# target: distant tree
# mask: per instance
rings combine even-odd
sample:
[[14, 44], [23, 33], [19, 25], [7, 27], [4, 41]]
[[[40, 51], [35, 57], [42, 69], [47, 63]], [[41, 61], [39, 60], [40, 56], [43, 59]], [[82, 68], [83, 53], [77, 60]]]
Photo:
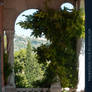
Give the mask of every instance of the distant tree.
[[42, 70], [43, 65], [38, 63], [37, 59], [35, 58], [37, 57], [36, 53], [33, 52], [32, 49], [30, 41], [28, 41], [27, 48], [26, 49], [22, 49], [18, 51], [16, 51], [14, 57], [15, 55], [15, 62], [14, 66], [15, 76], [16, 87], [23, 88], [25, 88], [32, 87], [30, 88], [35, 87], [39, 87], [39, 84], [34, 83], [39, 80], [42, 80], [43, 79], [44, 69]]
[[15, 56], [14, 68], [15, 74], [15, 79], [16, 87], [19, 88], [27, 88], [29, 86], [28, 81], [27, 79], [24, 71], [25, 69], [26, 55], [25, 51], [26, 52], [25, 50], [21, 50], [16, 52], [15, 53], [14, 57]]
[[44, 73], [41, 68], [42, 68], [42, 65], [38, 63], [37, 58], [36, 60], [36, 55], [32, 50], [32, 48], [29, 40], [27, 45], [26, 52], [26, 56], [25, 69], [25, 73], [28, 80], [29, 86], [30, 87], [36, 87], [33, 85], [35, 81], [40, 80], [43, 78], [43, 73]]

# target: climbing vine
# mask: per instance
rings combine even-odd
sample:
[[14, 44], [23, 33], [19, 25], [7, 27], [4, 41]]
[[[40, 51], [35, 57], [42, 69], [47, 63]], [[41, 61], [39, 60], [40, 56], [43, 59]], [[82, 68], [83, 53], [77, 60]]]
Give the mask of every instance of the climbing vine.
[[68, 12], [66, 8], [63, 10], [59, 10], [59, 11], [48, 8], [47, 7], [45, 11], [41, 10], [38, 11], [32, 15], [25, 16], [26, 18], [26, 20], [18, 23], [22, 28], [27, 29], [33, 29], [32, 35], [36, 37], [41, 37], [44, 35], [46, 39], [50, 41], [50, 44], [41, 45], [41, 46], [36, 49], [38, 56], [39, 63], [44, 63], [45, 65], [48, 61], [50, 62], [46, 72], [45, 75], [46, 76], [45, 81], [46, 79], [45, 84], [49, 86], [50, 85], [54, 82], [56, 82], [52, 80], [58, 75], [60, 79], [61, 85], [62, 87], [66, 87], [75, 88], [78, 82], [78, 59], [77, 55], [76, 50], [77, 39], [83, 37], [84, 35], [84, 21], [82, 16], [81, 15], [80, 10], [77, 10], [73, 9], [72, 12]]

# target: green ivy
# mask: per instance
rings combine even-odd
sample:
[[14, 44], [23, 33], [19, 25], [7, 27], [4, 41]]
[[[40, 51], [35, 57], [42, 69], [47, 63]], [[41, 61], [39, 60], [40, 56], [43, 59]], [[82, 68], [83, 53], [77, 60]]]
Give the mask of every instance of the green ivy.
[[32, 35], [36, 37], [41, 37], [44, 35], [46, 39], [50, 41], [50, 44], [41, 45], [41, 46], [36, 49], [38, 56], [39, 63], [43, 63], [46, 64], [48, 60], [49, 61], [50, 61], [49, 67], [45, 75], [46, 76], [45, 83], [47, 82], [47, 84], [51, 85], [56, 74], [57, 75], [58, 75], [60, 79], [61, 85], [62, 87], [66, 87], [75, 88], [78, 82], [78, 59], [77, 55], [76, 50], [77, 39], [83, 37], [85, 32], [84, 29], [84, 21], [82, 15], [81, 17], [81, 12], [82, 11], [73, 9], [72, 12], [68, 12], [66, 8], [63, 10], [59, 10], [59, 11], [48, 8], [45, 11], [41, 10], [38, 11], [32, 15], [25, 16], [26, 18], [26, 20], [18, 23], [22, 28], [27, 29], [33, 29]]

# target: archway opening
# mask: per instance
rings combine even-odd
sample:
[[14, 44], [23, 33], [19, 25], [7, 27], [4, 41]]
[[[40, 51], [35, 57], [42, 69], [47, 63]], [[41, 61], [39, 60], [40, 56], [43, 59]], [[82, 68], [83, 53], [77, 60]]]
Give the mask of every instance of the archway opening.
[[30, 29], [24, 29], [20, 27], [17, 23], [21, 21], [25, 21], [26, 19], [26, 17], [24, 16], [33, 15], [36, 11], [37, 13], [38, 9], [31, 9], [27, 10], [21, 13], [17, 18], [15, 24], [15, 30], [14, 45], [14, 63], [15, 79], [15, 83], [17, 88], [34, 88], [39, 87], [40, 84], [37, 82], [40, 82], [43, 78], [44, 73], [45, 69], [46, 68], [42, 65], [44, 64], [39, 64], [37, 58], [37, 54], [34, 52], [34, 48], [36, 48], [40, 46], [42, 44], [48, 43], [47, 42], [47, 41], [44, 36], [36, 38], [34, 36], [30, 36], [32, 32], [32, 30]]
[[64, 3], [60, 6], [61, 10], [67, 9], [68, 12], [72, 12], [72, 8], [73, 10], [74, 8], [73, 4], [72, 4], [68, 2], [67, 2], [65, 3]]

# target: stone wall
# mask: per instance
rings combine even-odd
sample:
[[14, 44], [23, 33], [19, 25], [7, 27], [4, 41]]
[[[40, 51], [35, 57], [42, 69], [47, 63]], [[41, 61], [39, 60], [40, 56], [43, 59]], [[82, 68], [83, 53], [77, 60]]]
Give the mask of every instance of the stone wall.
[[5, 88], [5, 92], [52, 92], [52, 90], [55, 90], [53, 92], [62, 92], [60, 90], [62, 89], [52, 88], [48, 89], [50, 88]]

